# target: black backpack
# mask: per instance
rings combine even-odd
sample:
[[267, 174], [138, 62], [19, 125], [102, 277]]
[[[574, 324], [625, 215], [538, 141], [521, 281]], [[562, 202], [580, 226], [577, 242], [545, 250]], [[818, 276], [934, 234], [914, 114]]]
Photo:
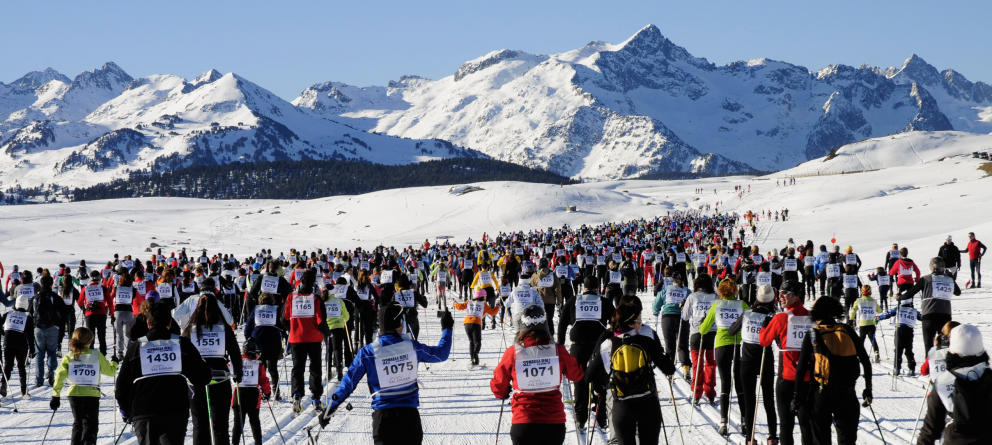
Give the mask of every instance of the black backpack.
[[614, 348], [611, 356], [610, 367], [610, 385], [617, 400], [641, 396], [652, 392], [654, 380], [653, 372], [651, 365], [650, 356], [642, 346], [631, 341], [631, 336], [625, 334], [620, 340], [620, 344]]
[[992, 369], [986, 369], [982, 376], [975, 380], [969, 380], [964, 376], [952, 371], [955, 376], [954, 390], [952, 395], [953, 411], [951, 415], [958, 431], [964, 432], [982, 430], [986, 429], [992, 422]]

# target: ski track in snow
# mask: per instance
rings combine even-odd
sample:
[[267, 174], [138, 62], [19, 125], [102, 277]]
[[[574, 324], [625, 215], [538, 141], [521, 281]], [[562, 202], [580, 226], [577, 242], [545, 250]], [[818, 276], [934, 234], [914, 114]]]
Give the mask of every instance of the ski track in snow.
[[[355, 197], [341, 196], [308, 201], [218, 201], [158, 198], [4, 207], [0, 213], [0, 251], [7, 270], [15, 263], [32, 270], [38, 265], [75, 264], [80, 257], [97, 266], [116, 251], [145, 258], [144, 248], [151, 240], [163, 245], [166, 253], [184, 247], [247, 254], [261, 247], [286, 251], [289, 247], [403, 245], [449, 234], [458, 241], [504, 230], [522, 230], [663, 215], [668, 210], [724, 201], [723, 211], [739, 211], [790, 208], [791, 219], [786, 222], [759, 220], [759, 232], [746, 238], [759, 240], [762, 251], [783, 245], [788, 237], [826, 245], [834, 235], [842, 247], [851, 244], [863, 260], [862, 279], [877, 265], [892, 241], [909, 247], [911, 255], [923, 268], [949, 233], [962, 248], [967, 231], [974, 231], [989, 245], [992, 235], [992, 200], [981, 194], [992, 182], [975, 169], [979, 162], [957, 154], [944, 160], [855, 174], [799, 178], [796, 186], [775, 187], [772, 178], [718, 178], [689, 181], [621, 181], [565, 186], [500, 182], [475, 184], [485, 189], [460, 196], [447, 194], [448, 186], [383, 191]], [[453, 352], [447, 362], [420, 367], [421, 413], [427, 444], [493, 444], [501, 404], [489, 391], [489, 381], [504, 349], [501, 330], [483, 330], [482, 369], [468, 370], [468, 342], [456, 311]], [[897, 391], [891, 391], [892, 325], [883, 321], [878, 335], [883, 362], [873, 366], [874, 408], [888, 444], [909, 442], [927, 382], [921, 378], [900, 377]], [[16, 401], [20, 413], [12, 413], [13, 399], [5, 398], [0, 406], [0, 429], [7, 444], [38, 444], [50, 417], [50, 388], [33, 389], [34, 362], [28, 366], [29, 399]], [[350, 398], [353, 411], [339, 410], [319, 438], [321, 443], [370, 443], [371, 422], [368, 390], [363, 380]], [[689, 386], [677, 373], [674, 390], [686, 444], [727, 443], [717, 432], [719, 407], [703, 406], [694, 414], [687, 398]], [[985, 334], [986, 349], [992, 344], [992, 293], [987, 289], [965, 289], [954, 301], [954, 319], [977, 325]], [[290, 401], [271, 402], [287, 444], [307, 442], [305, 427], [314, 423], [312, 410], [293, 418]], [[123, 425], [118, 417], [114, 431], [113, 380], [102, 380], [99, 444], [111, 443]], [[680, 441], [666, 379], [658, 373], [661, 405], [670, 444]], [[49, 443], [67, 443], [73, 418], [65, 399], [48, 434]], [[882, 444], [869, 410], [861, 409], [858, 444]], [[431, 307], [421, 319], [424, 343], [433, 344], [439, 339], [439, 324]], [[264, 402], [260, 412], [265, 445], [283, 443]], [[732, 399], [730, 443], [742, 443], [736, 400]], [[507, 404], [500, 428], [500, 442], [508, 444], [512, 413]], [[763, 409], [759, 409], [755, 436], [762, 441], [768, 436]], [[924, 359], [918, 322], [913, 345], [918, 368]], [[289, 395], [288, 358], [280, 367], [282, 394]], [[574, 442], [574, 425], [569, 405], [566, 443]], [[751, 184], [751, 191], [739, 200], [732, 186]], [[9, 389], [16, 394], [20, 380], [15, 370]], [[136, 444], [129, 427], [120, 443]], [[578, 213], [564, 213], [559, 205], [578, 205]], [[654, 326], [655, 318], [646, 311], [644, 323]], [[696, 186], [719, 193], [694, 194]], [[653, 295], [639, 295], [649, 309]], [[967, 272], [960, 273], [958, 285], [968, 282]], [[331, 393], [336, 382], [332, 379], [324, 393]], [[988, 260], [982, 271], [992, 277]], [[905, 152], [911, 157], [920, 147], [912, 147]], [[592, 443], [604, 443], [598, 433]], [[787, 177], [787, 171], [772, 176]]]

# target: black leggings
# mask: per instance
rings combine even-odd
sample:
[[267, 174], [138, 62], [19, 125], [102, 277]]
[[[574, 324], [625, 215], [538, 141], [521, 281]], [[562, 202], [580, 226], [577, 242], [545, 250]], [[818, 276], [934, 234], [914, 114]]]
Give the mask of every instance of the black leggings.
[[4, 397], [7, 393], [7, 384], [10, 380], [12, 376], [12, 371], [16, 363], [20, 378], [20, 386], [22, 395], [27, 393], [27, 379], [26, 366], [27, 348], [26, 341], [14, 338], [18, 336], [16, 332], [11, 331], [7, 331], [4, 341], [3, 352], [3, 371], [4, 379], [0, 383], [4, 390]]
[[[795, 386], [795, 382], [783, 379], [779, 377], [776, 382], [775, 397], [780, 425], [779, 432], [779, 437], [781, 445], [794, 445], [794, 440], [793, 433], [796, 421], [796, 417], [791, 408], [791, 402], [794, 396]], [[812, 443], [813, 436], [810, 415], [809, 404], [805, 404], [800, 407], [798, 415], [801, 436], [802, 440], [801, 443], [806, 444]]]
[[894, 342], [895, 346], [895, 356], [894, 371], [899, 372], [901, 365], [904, 354], [910, 371], [915, 371], [916, 362], [912, 347], [912, 343], [913, 329], [906, 326], [898, 326], [896, 329]]
[[510, 436], [513, 445], [560, 445], [564, 442], [566, 429], [564, 424], [514, 423], [510, 429]]
[[346, 334], [345, 328], [337, 328], [331, 330], [331, 336], [326, 338], [325, 342], [327, 347], [326, 354], [329, 378], [332, 367], [336, 369], [340, 375], [343, 367], [351, 364], [353, 357], [351, 347], [351, 343]]
[[[741, 375], [744, 403], [742, 413], [743, 422], [742, 431], [747, 439], [749, 436], [755, 416], [759, 369], [762, 365], [762, 348], [758, 345], [745, 344], [741, 347], [751, 348], [748, 352], [755, 352], [746, 358], [742, 358], [741, 365]], [[764, 363], [761, 372], [761, 392], [769, 433], [772, 438], [776, 437], [777, 421], [775, 408], [774, 387], [774, 354], [770, 348], [764, 348]]]
[[238, 402], [234, 407], [235, 419], [233, 433], [233, 444], [238, 445], [240, 441], [244, 427], [245, 416], [247, 416], [255, 445], [262, 445], [262, 434], [259, 415], [258, 399], [259, 391], [257, 388], [237, 388], [237, 395]]
[[102, 355], [106, 355], [106, 327], [107, 315], [103, 314], [93, 314], [85, 318], [85, 326], [96, 334], [97, 339], [99, 343], [99, 349]]
[[657, 445], [660, 432], [662, 417], [659, 402], [655, 394], [624, 400], [615, 400], [611, 417], [613, 426], [620, 445]]
[[740, 362], [740, 353], [737, 345], [730, 344], [715, 348], [715, 357], [720, 379], [720, 402], [721, 418], [724, 422], [728, 419], [731, 387], [731, 383], [733, 383], [735, 393], [738, 394], [738, 403], [740, 412], [744, 412], [743, 401], [741, 396], [742, 392], [742, 388]]
[[464, 325], [465, 332], [469, 340], [469, 350], [470, 356], [473, 361], [478, 359], [479, 352], [481, 351], [481, 347], [482, 337], [481, 332], [482, 328], [480, 324], [470, 323]]
[[[216, 384], [204, 386], [194, 385], [194, 395], [191, 405], [191, 410], [193, 430], [193, 445], [217, 443], [229, 443], [229, 424], [230, 408], [232, 397], [231, 381], [223, 381]], [[214, 441], [211, 441], [211, 432], [210, 423], [212, 419], [214, 427]], [[209, 403], [210, 413], [208, 411], [207, 392], [209, 388]]]
[[304, 394], [303, 381], [303, 377], [308, 358], [309, 360], [309, 387], [312, 399], [319, 399], [322, 394], [322, 367], [320, 358], [321, 346], [321, 342], [310, 342], [306, 343], [291, 343], [292, 353], [291, 387], [293, 398], [301, 398]]
[[98, 419], [100, 398], [96, 397], [68, 396], [70, 406], [74, 417], [71, 435], [71, 444], [91, 444], [95, 445], [97, 442], [99, 421]]
[[837, 445], [852, 445], [856, 443], [860, 409], [854, 387], [838, 388], [813, 392], [812, 414], [811, 419], [813, 434], [818, 443], [825, 444], [831, 443], [832, 426], [837, 431]]
[[943, 314], [933, 313], [927, 315], [922, 321], [921, 333], [923, 337], [924, 351], [924, 358], [928, 355], [929, 351], [934, 345], [934, 338], [940, 331], [940, 330], [951, 318], [951, 314]]
[[372, 413], [372, 432], [374, 445], [421, 445], [423, 438], [423, 431], [420, 417], [417, 408], [405, 407], [380, 409]]
[[859, 334], [860, 342], [863, 344], [866, 337], [870, 340], [874, 353], [877, 355], [879, 350], [878, 344], [876, 338], [876, 325], [867, 325], [865, 326], [859, 326]]
[[675, 352], [677, 349], [679, 362], [684, 366], [691, 366], [688, 347], [689, 339], [689, 322], [681, 320], [681, 316], [677, 314], [662, 315], [661, 327], [665, 344], [665, 351], [674, 364], [675, 360]]

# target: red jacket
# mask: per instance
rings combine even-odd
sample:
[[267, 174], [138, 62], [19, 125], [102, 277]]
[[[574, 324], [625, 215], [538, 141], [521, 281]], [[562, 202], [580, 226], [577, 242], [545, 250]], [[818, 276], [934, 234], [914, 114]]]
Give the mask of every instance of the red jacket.
[[986, 248], [981, 242], [976, 239], [970, 240], [967, 246], [968, 255], [970, 260], [976, 260], [980, 258], [985, 252]]
[[[235, 407], [235, 397], [238, 397], [238, 392], [242, 390], [253, 390], [258, 391], [258, 394], [256, 404], [256, 409], [260, 408], [263, 394], [267, 395], [271, 394], [271, 390], [270, 381], [267, 375], [265, 365], [260, 360], [258, 367], [258, 388], [240, 388], [232, 394], [232, 407]], [[242, 361], [248, 360], [250, 358], [244, 355], [242, 357]]]
[[[534, 423], [539, 424], [562, 424], [566, 422], [561, 391], [557, 390], [540, 393], [524, 393], [513, 391], [511, 404], [512, 410], [512, 424]], [[510, 346], [505, 352], [499, 364], [494, 370], [494, 374], [490, 384], [491, 389], [494, 395], [499, 398], [508, 393], [511, 383], [516, 391], [517, 385], [515, 374], [515, 346]], [[583, 369], [579, 366], [575, 358], [569, 354], [566, 348], [561, 345], [556, 345], [560, 368], [562, 376], [574, 382], [582, 379], [584, 375]], [[534, 346], [536, 342], [528, 337], [525, 341], [525, 346]]]
[[[765, 347], [771, 346], [773, 340], [777, 340], [779, 347], [784, 349], [780, 353], [781, 373], [781, 377], [785, 380], [792, 381], [796, 381], [796, 366], [799, 359], [800, 351], [788, 351], [784, 350], [788, 333], [788, 317], [790, 312], [797, 316], [802, 316], [809, 315], [808, 311], [799, 301], [792, 306], [787, 307], [785, 311], [779, 313], [774, 316], [767, 326], [761, 329], [759, 337], [760, 344]], [[808, 373], [804, 376], [803, 381], [809, 381], [810, 377]]]
[[[897, 277], [897, 285], [913, 285], [921, 276], [921, 272], [913, 260], [906, 258], [900, 258], [894, 262], [889, 271], [889, 275]], [[903, 273], [904, 269], [907, 273]]]
[[[325, 321], [326, 321], [325, 308], [322, 301], [315, 295], [306, 295], [293, 292], [287, 299], [284, 311], [284, 318], [290, 322], [289, 339], [289, 343], [319, 343], [324, 341], [324, 335], [321, 326], [326, 326]], [[314, 316], [310, 317], [293, 318], [293, 300], [298, 296], [311, 299], [314, 306]]]
[[[92, 315], [108, 315], [108, 305], [112, 305], [113, 301], [111, 295], [103, 287], [100, 282], [91, 282], [85, 285], [80, 291], [77, 301], [78, 306], [84, 310], [84, 316], [88, 317]], [[87, 286], [99, 286], [104, 296], [104, 301], [100, 302], [97, 302], [90, 306], [87, 303], [85, 292]]]

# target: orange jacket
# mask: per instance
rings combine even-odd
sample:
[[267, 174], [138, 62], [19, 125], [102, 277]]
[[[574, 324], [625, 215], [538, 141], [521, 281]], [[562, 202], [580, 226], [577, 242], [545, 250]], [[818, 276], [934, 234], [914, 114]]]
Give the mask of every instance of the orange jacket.
[[[498, 314], [499, 310], [498, 308], [489, 306], [490, 305], [483, 300], [478, 302], [483, 304], [483, 311], [482, 315], [489, 315], [494, 316]], [[482, 324], [482, 317], [466, 314], [463, 324]], [[468, 308], [469, 302], [457, 302], [452, 303], [456, 310], [465, 310]]]

